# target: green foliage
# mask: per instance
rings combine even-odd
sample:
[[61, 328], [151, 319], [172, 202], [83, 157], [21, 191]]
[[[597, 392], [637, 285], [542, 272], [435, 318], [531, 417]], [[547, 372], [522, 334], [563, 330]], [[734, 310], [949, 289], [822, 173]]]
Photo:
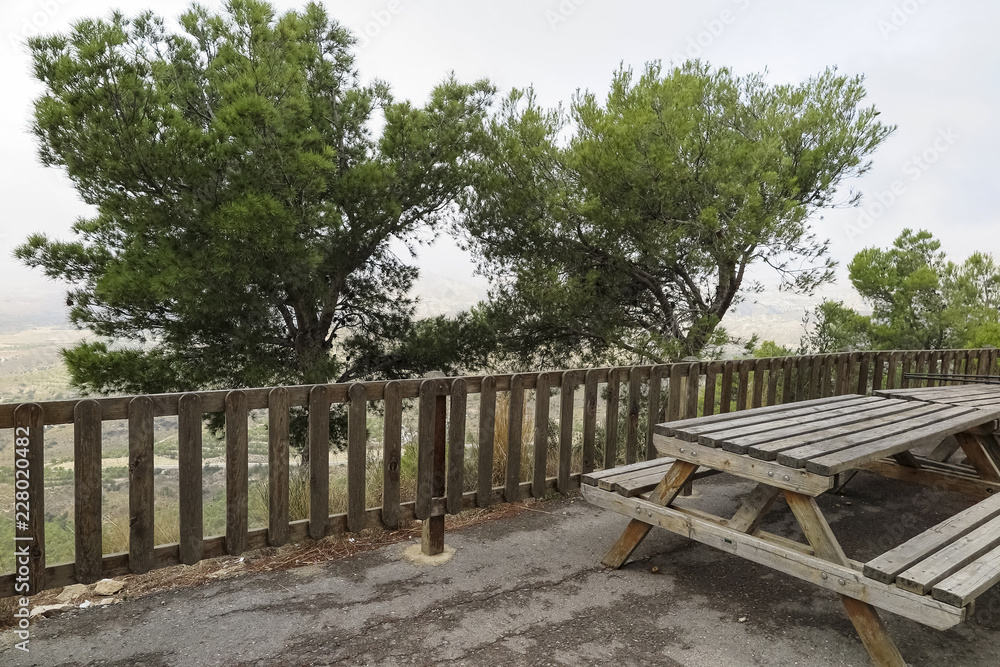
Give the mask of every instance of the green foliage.
[[44, 164], [65, 169], [83, 200], [97, 209], [97, 215], [74, 224], [75, 240], [60, 241], [33, 234], [15, 253], [25, 263], [70, 284], [71, 321], [110, 342], [86, 342], [64, 352], [74, 386], [89, 392], [154, 392], [400, 377], [433, 369], [456, 370], [472, 355], [470, 344], [448, 344], [457, 340], [476, 341], [477, 316], [416, 322], [409, 292], [417, 271], [390, 252], [391, 240], [412, 244], [439, 227], [469, 179], [466, 166], [494, 92], [486, 81], [465, 86], [450, 77], [435, 89], [424, 107], [393, 99], [385, 84], [360, 85], [354, 65], [353, 38], [316, 3], [280, 15], [260, 0], [231, 0], [219, 15], [195, 4], [181, 19], [181, 30], [172, 33], [154, 13], [80, 21], [68, 33], [30, 39], [35, 77], [46, 87], [35, 106], [34, 127]]
[[778, 344], [772, 340], [764, 340], [753, 347], [751, 353], [754, 358], [767, 358], [791, 356], [797, 353], [789, 348]]
[[937, 240], [928, 232], [905, 229], [889, 249], [866, 248], [856, 254], [848, 267], [851, 282], [872, 311], [872, 315], [861, 315], [841, 302], [825, 301], [815, 309], [813, 324], [803, 344], [822, 353], [847, 347], [858, 349], [934, 349], [996, 345], [1000, 342], [1000, 269], [989, 254], [975, 252], [962, 265], [947, 260]]
[[490, 124], [488, 149], [479, 157], [476, 186], [463, 203], [467, 238], [493, 288], [486, 315], [495, 322], [506, 350], [523, 365], [615, 359], [658, 362], [696, 354], [727, 339], [718, 326], [732, 305], [760, 286], [745, 283], [745, 272], [752, 264], [767, 263], [779, 272], [786, 288], [806, 293], [832, 278], [826, 243], [810, 232], [807, 219], [817, 210], [832, 205], [835, 191], [845, 179], [864, 173], [870, 166], [867, 158], [894, 128], [879, 123], [875, 108], [861, 106], [865, 94], [861, 77], [843, 77], [830, 69], [798, 85], [769, 86], [759, 74], [740, 78], [727, 69], [714, 70], [697, 61], [666, 71], [652, 63], [637, 76], [625, 68], [616, 72], [605, 101], [588, 92], [576, 97], [570, 110], [540, 108], [532, 90], [511, 92]]

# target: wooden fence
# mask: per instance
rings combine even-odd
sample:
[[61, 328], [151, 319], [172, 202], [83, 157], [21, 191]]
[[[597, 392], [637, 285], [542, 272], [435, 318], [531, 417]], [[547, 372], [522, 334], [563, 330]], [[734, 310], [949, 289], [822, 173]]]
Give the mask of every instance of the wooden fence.
[[[994, 374], [998, 349], [858, 352], [790, 357], [522, 373], [517, 374], [231, 390], [0, 405], [0, 429], [14, 429], [17, 499], [31, 498], [23, 522], [17, 519], [15, 545], [29, 554], [15, 561], [15, 572], [0, 576], [0, 597], [22, 592], [24, 580], [32, 592], [209, 558], [379, 525], [394, 530], [402, 521], [454, 514], [466, 509], [578, 488], [581, 473], [654, 457], [651, 425], [662, 421], [834, 395], [918, 385], [903, 378], [904, 373]], [[75, 562], [47, 566], [44, 545], [44, 426], [71, 423], [74, 431]], [[102, 554], [102, 421], [128, 420], [129, 552]], [[178, 425], [179, 543], [154, 544], [154, 417], [176, 416]], [[202, 517], [202, 423], [205, 413], [225, 413], [226, 535], [204, 537]], [[268, 527], [248, 530], [248, 417], [251, 410], [268, 410]], [[493, 447], [478, 446], [476, 491], [465, 492], [467, 396], [479, 394], [477, 443], [493, 443], [498, 395], [505, 393], [508, 413], [505, 485], [493, 487]], [[297, 405], [308, 409], [309, 518], [289, 521], [289, 411]], [[347, 512], [329, 514], [329, 412], [338, 403], [347, 409]], [[373, 402], [383, 403], [382, 507], [366, 507], [367, 418]], [[403, 401], [418, 401], [416, 501], [400, 502]], [[534, 389], [533, 467], [530, 481], [521, 480], [522, 447], [525, 395]], [[557, 475], [548, 478], [546, 465], [550, 423], [558, 424]], [[435, 441], [448, 440], [446, 465], [435, 465]], [[603, 441], [598, 443], [598, 396], [604, 402]], [[548, 414], [552, 394], [559, 391], [559, 415]], [[447, 427], [438, 406], [449, 404]], [[573, 470], [574, 448], [582, 465]], [[581, 389], [583, 410], [575, 409]]]

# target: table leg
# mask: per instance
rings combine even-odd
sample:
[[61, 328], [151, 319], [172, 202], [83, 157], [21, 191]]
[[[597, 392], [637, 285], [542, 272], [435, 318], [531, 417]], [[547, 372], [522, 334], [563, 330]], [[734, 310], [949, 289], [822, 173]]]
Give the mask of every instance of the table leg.
[[[651, 524], [636, 519], [632, 519], [623, 533], [602, 559], [602, 564], [607, 567], [616, 569], [625, 563], [634, 550], [641, 542], [652, 528]], [[665, 506], [674, 500], [684, 485], [697, 469], [699, 465], [681, 461], [675, 461], [664, 477], [648, 498], [650, 502]]]
[[780, 489], [765, 484], [760, 482], [746, 497], [737, 511], [728, 522], [728, 526], [733, 529], [744, 533], [753, 534], [766, 516], [780, 493]]
[[955, 437], [969, 461], [983, 479], [987, 481], [1000, 481], [1000, 462], [994, 459], [992, 450], [997, 448], [992, 435], [979, 435], [968, 433], [958, 433]]
[[[879, 667], [906, 667], [906, 663], [888, 633], [875, 608], [864, 602], [845, 596], [841, 596], [846, 611], [875, 665]], [[835, 537], [829, 525], [823, 516], [814, 498], [785, 490], [785, 497], [808, 541], [813, 548], [816, 556], [843, 565], [849, 565], [849, 561]]]

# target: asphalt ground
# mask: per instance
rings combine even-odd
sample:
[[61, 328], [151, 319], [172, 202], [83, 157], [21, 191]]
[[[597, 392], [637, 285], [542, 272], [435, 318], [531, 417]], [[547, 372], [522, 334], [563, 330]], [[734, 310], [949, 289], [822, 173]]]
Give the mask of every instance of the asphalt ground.
[[[73, 611], [33, 623], [29, 654], [15, 649], [12, 630], [0, 634], [0, 665], [176, 667], [215, 665], [586, 665], [719, 667], [761, 665], [859, 666], [871, 664], [835, 593], [655, 528], [624, 567], [614, 572], [600, 567], [599, 560], [625, 526], [627, 518], [589, 505], [578, 496], [539, 503], [513, 517], [484, 523], [446, 535], [446, 543], [457, 551], [451, 560], [438, 566], [416, 565], [403, 557], [404, 543], [319, 565], [241, 577], [156, 594], [119, 604]], [[818, 501], [849, 556], [865, 561], [972, 504], [964, 497], [863, 474], [853, 480], [843, 496], [823, 496]], [[910, 665], [992, 667], [1000, 663], [1000, 586], [979, 598], [973, 618], [944, 633], [883, 611], [889, 631]], [[726, 515], [752, 486], [723, 474], [696, 484], [695, 495], [680, 502]], [[789, 508], [780, 502], [763, 527], [786, 537], [800, 538]]]

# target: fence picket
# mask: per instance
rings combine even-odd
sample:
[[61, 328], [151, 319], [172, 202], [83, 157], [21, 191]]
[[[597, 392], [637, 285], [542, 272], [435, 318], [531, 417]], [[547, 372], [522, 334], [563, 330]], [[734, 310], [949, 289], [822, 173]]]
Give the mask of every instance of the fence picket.
[[178, 400], [178, 454], [180, 539], [179, 548], [181, 562], [188, 565], [193, 565], [202, 559], [203, 547], [203, 505], [202, 414], [200, 397], [194, 393], [186, 393]]
[[226, 550], [229, 555], [239, 555], [245, 550], [248, 530], [248, 409], [245, 393], [236, 389], [226, 397], [225, 405], [226, 433]]
[[149, 571], [153, 567], [154, 543], [154, 529], [153, 525], [154, 509], [153, 478], [154, 474], [153, 459], [153, 415], [151, 398], [144, 396], [139, 396], [132, 399], [129, 404], [128, 426], [129, 436], [129, 569], [132, 573], [141, 574]]
[[507, 454], [505, 488], [504, 495], [506, 502], [515, 502], [519, 497], [519, 489], [521, 473], [522, 428], [524, 412], [524, 378], [520, 373], [511, 377], [509, 393]]
[[651, 460], [657, 457], [658, 455], [653, 444], [653, 426], [660, 422], [660, 404], [662, 384], [662, 371], [665, 367], [661, 365], [651, 366], [650, 373], [648, 400], [645, 459]]
[[609, 373], [606, 389], [607, 393], [605, 420], [604, 470], [615, 467], [617, 460], [618, 436], [618, 417], [620, 386], [620, 376], [622, 368], [613, 368]]
[[361, 383], [352, 383], [348, 393], [350, 401], [348, 416], [347, 455], [347, 484], [348, 502], [347, 513], [348, 529], [352, 532], [360, 532], [364, 527], [366, 503], [367, 426], [367, 399], [365, 386]]
[[397, 530], [399, 523], [402, 413], [403, 409], [400, 382], [391, 381], [385, 386], [384, 401], [383, 443], [383, 478], [381, 520], [387, 530]]
[[722, 384], [720, 392], [720, 404], [719, 413], [727, 413], [731, 411], [732, 403], [732, 391], [734, 366], [736, 362], [732, 361], [724, 361], [722, 364]]
[[591, 472], [595, 469], [596, 447], [596, 416], [597, 410], [598, 376], [597, 370], [587, 370], [585, 377], [583, 423], [582, 470], [584, 474]]
[[493, 485], [492, 481], [494, 462], [495, 419], [496, 403], [496, 379], [490, 375], [482, 381], [480, 396], [480, 409], [478, 443], [478, 472], [477, 507], [486, 507], [493, 503]]
[[[37, 403], [17, 405], [13, 414], [14, 440], [18, 458], [26, 458], [28, 462], [28, 494], [29, 502], [27, 523], [15, 521], [15, 539], [18, 543], [25, 541], [29, 543], [28, 580], [28, 595], [33, 595], [45, 589], [48, 584], [46, 572], [44, 492], [44, 409]], [[19, 509], [15, 503], [14, 508]]]
[[564, 371], [562, 375], [562, 381], [560, 395], [560, 429], [557, 472], [557, 490], [561, 493], [568, 493], [570, 489], [570, 479], [572, 459], [573, 426], [575, 385], [575, 375], [573, 371]]
[[288, 392], [286, 388], [279, 387], [270, 391], [268, 398], [268, 468], [269, 472], [268, 491], [268, 544], [275, 547], [284, 545], [288, 541], [289, 507], [289, 486], [290, 410]]
[[467, 408], [467, 387], [464, 379], [459, 378], [452, 382], [449, 412], [449, 424], [446, 492], [447, 496], [447, 512], [451, 514], [458, 514], [463, 508], [465, 450], [466, 446], [465, 437], [466, 412]]
[[642, 368], [638, 366], [634, 366], [629, 369], [628, 416], [626, 434], [625, 461], [628, 465], [634, 463], [638, 460], [638, 436], [641, 405]]
[[101, 567], [102, 557], [102, 430], [100, 405], [95, 400], [84, 400], [76, 405], [74, 427], [74, 476], [75, 566], [77, 579], [82, 583], [93, 583], [102, 577]]
[[325, 536], [329, 513], [329, 475], [330, 401], [326, 385], [319, 385], [312, 388], [309, 393], [308, 431], [309, 483], [310, 502], [308, 535], [317, 541]]

